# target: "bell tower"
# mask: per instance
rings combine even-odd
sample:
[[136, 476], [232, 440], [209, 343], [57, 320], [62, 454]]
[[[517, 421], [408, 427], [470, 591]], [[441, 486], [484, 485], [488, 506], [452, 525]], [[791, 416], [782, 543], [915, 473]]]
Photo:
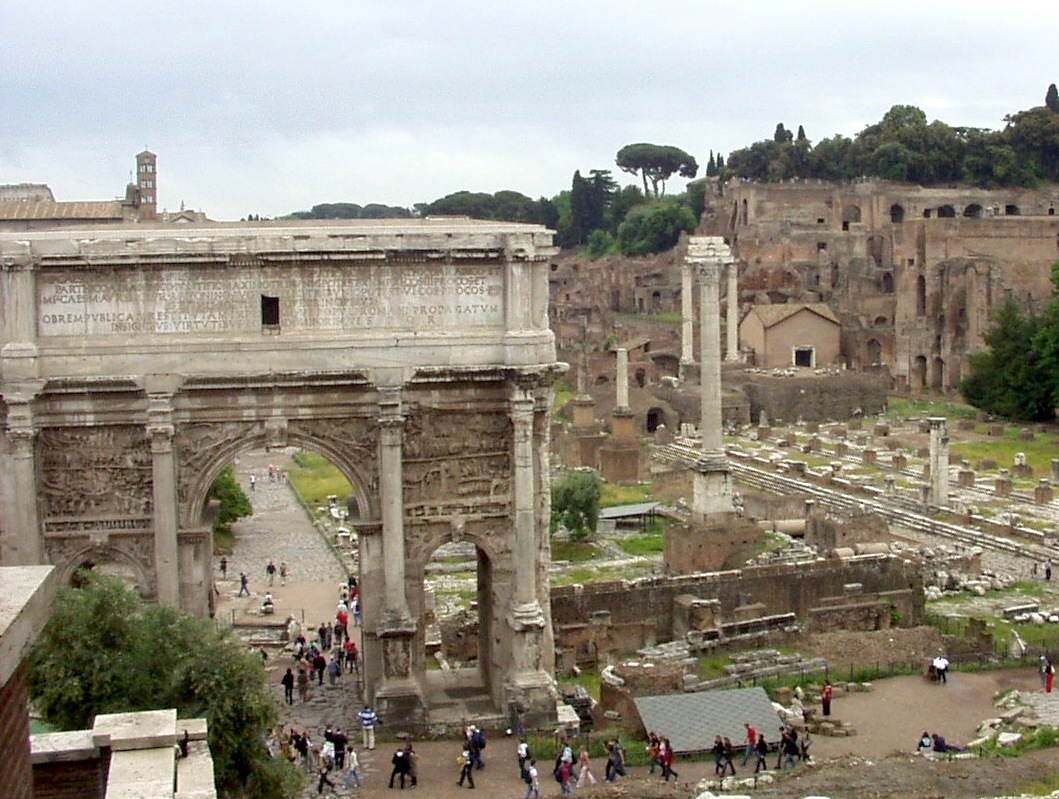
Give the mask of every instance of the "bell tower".
[[136, 185], [139, 196], [139, 219], [153, 219], [157, 218], [157, 155], [147, 150], [136, 155]]

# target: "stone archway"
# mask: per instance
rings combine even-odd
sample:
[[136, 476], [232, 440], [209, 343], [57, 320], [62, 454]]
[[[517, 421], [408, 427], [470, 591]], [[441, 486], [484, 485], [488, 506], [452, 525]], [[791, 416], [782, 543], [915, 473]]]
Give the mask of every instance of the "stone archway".
[[546, 310], [551, 234], [541, 226], [497, 223], [374, 220], [327, 225], [197, 226], [193, 234], [145, 227], [94, 230], [91, 238], [59, 232], [0, 233], [0, 294], [9, 301], [0, 344], [0, 561], [5, 565], [52, 563], [69, 572], [98, 552], [131, 570], [147, 597], [205, 616], [209, 607], [212, 537], [203, 517], [208, 487], [218, 472], [242, 450], [295, 444], [323, 454], [347, 476], [360, 511], [366, 697], [385, 715], [402, 718], [409, 729], [424, 729], [431, 721], [429, 701], [423, 692], [414, 571], [419, 558], [446, 539], [475, 540], [488, 579], [489, 668], [483, 671], [482, 693], [499, 710], [518, 702], [527, 726], [555, 725], [556, 699], [547, 576], [550, 481], [548, 471], [551, 387], [560, 372]]

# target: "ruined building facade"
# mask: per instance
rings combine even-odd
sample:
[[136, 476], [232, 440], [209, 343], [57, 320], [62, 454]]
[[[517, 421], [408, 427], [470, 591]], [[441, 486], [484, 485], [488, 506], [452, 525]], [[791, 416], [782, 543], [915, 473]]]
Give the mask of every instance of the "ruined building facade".
[[841, 358], [850, 369], [887, 370], [897, 388], [951, 391], [968, 371], [969, 356], [980, 349], [997, 308], [1009, 297], [1026, 310], [1041, 309], [1051, 296], [1050, 265], [1059, 259], [1059, 190], [984, 190], [967, 187], [931, 188], [876, 182], [833, 184], [816, 181], [766, 184], [730, 182], [710, 200], [700, 228], [705, 232], [725, 236], [740, 264], [740, 298], [745, 313], [749, 305], [787, 302], [828, 303], [842, 322]]

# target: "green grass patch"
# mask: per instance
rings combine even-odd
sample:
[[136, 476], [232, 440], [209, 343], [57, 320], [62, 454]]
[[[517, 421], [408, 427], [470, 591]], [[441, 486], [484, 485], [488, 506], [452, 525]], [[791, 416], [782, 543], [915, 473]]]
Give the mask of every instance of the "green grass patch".
[[660, 533], [646, 533], [617, 541], [618, 545], [631, 556], [638, 557], [650, 557], [662, 554], [664, 547], [664, 535]]
[[352, 491], [350, 483], [338, 469], [323, 456], [310, 452], [300, 451], [294, 455], [295, 467], [291, 468], [287, 476], [291, 484], [305, 506], [311, 509], [327, 504], [327, 496], [334, 495], [339, 497], [339, 502], [344, 505], [345, 500]]
[[600, 507], [604, 508], [630, 504], [635, 504], [650, 501], [652, 494], [652, 487], [648, 482], [629, 486], [621, 486], [608, 483], [602, 483], [601, 488]]
[[563, 683], [569, 683], [578, 685], [584, 688], [595, 701], [600, 701], [600, 677], [598, 672], [590, 670], [584, 670], [578, 675], [563, 679]]
[[583, 563], [595, 559], [601, 554], [599, 548], [590, 542], [582, 541], [565, 541], [551, 540], [551, 556], [553, 561], [566, 561], [572, 563]]
[[726, 676], [725, 666], [731, 663], [730, 655], [718, 653], [712, 653], [714, 654], [702, 655], [697, 658], [697, 665], [700, 678], [704, 680], [710, 680]]
[[[1059, 446], [1059, 436], [1053, 433], [1037, 433], [1032, 441], [1018, 440], [1019, 430], [1009, 426], [1002, 437], [993, 438], [983, 441], [963, 441], [953, 446], [974, 468], [979, 460], [986, 458], [995, 460], [999, 468], [1011, 468], [1014, 462], [1014, 457], [1017, 452], [1025, 452], [1028, 465], [1033, 468], [1035, 477], [1048, 476], [1051, 472], [1051, 461]], [[1028, 484], [1033, 485], [1035, 480]]]
[[924, 399], [909, 399], [902, 397], [889, 397], [887, 404], [886, 416], [891, 419], [903, 419], [927, 416], [943, 416], [948, 418], [977, 419], [978, 410], [972, 406], [962, 403]]
[[566, 585], [634, 579], [649, 572], [649, 570], [637, 570], [630, 567], [593, 566], [583, 566], [568, 569], [551, 578], [551, 585]]

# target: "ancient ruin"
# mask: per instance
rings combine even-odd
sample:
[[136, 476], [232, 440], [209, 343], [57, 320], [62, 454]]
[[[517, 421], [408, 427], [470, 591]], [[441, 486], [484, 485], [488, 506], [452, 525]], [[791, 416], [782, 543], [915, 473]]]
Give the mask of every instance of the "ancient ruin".
[[424, 563], [446, 541], [472, 541], [478, 556], [479, 665], [477, 689], [501, 709], [517, 703], [530, 723], [545, 723], [555, 715], [552, 638], [547, 587], [549, 496], [549, 410], [552, 383], [561, 372], [547, 318], [547, 259], [554, 254], [550, 232], [533, 225], [420, 220], [402, 223], [204, 226], [184, 231], [145, 227], [0, 234], [0, 285], [5, 307], [0, 355], [3, 434], [0, 443], [0, 561], [5, 565], [54, 564], [63, 583], [83, 564], [118, 564], [146, 596], [200, 615], [210, 609], [212, 550], [209, 487], [220, 471], [243, 451], [292, 443], [328, 457], [354, 486], [349, 508], [361, 540], [366, 696], [384, 713], [400, 713], [412, 726], [430, 721], [430, 675], [426, 672], [422, 624]]

